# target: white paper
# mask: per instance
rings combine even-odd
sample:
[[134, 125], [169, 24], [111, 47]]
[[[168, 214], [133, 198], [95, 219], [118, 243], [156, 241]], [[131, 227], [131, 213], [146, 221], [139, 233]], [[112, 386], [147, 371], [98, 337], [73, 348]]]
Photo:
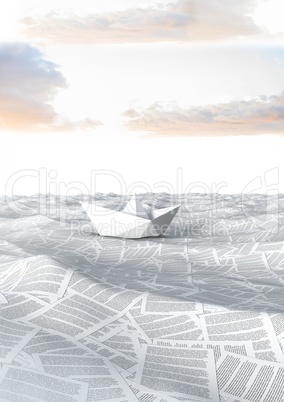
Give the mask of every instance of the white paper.
[[138, 369], [136, 377], [136, 381], [149, 388], [151, 388], [159, 392], [165, 392], [167, 395], [191, 398], [202, 401], [219, 401], [219, 396], [215, 368], [214, 354], [213, 350], [205, 349], [189, 349], [174, 347], [167, 347], [152, 345], [142, 345], [142, 357]]

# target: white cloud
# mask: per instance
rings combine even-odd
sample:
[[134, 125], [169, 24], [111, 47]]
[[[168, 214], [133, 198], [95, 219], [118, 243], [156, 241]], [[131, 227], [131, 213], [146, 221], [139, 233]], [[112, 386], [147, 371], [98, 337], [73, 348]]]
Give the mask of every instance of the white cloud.
[[204, 106], [185, 108], [175, 105], [165, 105], [157, 103], [145, 109], [130, 109], [123, 114], [128, 119], [126, 125], [130, 131], [137, 131], [145, 133], [151, 136], [195, 136], [226, 135], [271, 134], [284, 134], [284, 91], [281, 95], [268, 97], [264, 96], [249, 100], [232, 101], [227, 103]]
[[25, 31], [28, 36], [35, 38], [39, 38], [56, 43], [136, 43], [159, 42], [185, 42], [208, 41], [245, 37], [262, 33], [262, 31], [250, 16], [257, 4], [257, 0], [180, 0], [176, 3], [171, 3], [164, 5], [141, 8], [134, 8], [105, 13], [84, 15], [80, 15], [68, 12], [59, 12], [53, 11], [43, 16], [28, 16], [21, 21], [26, 25]]
[[52, 130], [73, 130], [77, 128], [83, 128], [94, 127], [102, 123], [88, 119], [80, 122], [71, 122], [58, 115], [51, 104], [57, 91], [67, 87], [66, 80], [59, 70], [57, 65], [45, 59], [40, 51], [36, 48], [24, 43], [7, 43], [0, 45], [0, 129], [3, 131], [23, 131], [27, 130], [31, 131]]

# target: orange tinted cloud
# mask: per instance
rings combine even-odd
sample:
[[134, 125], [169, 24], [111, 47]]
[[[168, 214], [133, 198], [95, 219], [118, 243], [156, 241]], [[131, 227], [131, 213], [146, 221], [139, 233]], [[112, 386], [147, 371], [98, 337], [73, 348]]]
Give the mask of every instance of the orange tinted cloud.
[[135, 8], [111, 13], [86, 15], [82, 16], [66, 12], [65, 14], [54, 11], [44, 16], [24, 18], [22, 22], [25, 26], [25, 31], [28, 36], [44, 39], [57, 43], [127, 43], [169, 42], [185, 42], [210, 41], [250, 36], [262, 33], [260, 29], [249, 15], [257, 4], [257, 0], [181, 0], [174, 4], [169, 3], [164, 6], [143, 8]]
[[161, 104], [157, 103], [145, 109], [130, 109], [123, 114], [127, 119], [126, 126], [131, 131], [137, 131], [145, 133], [149, 136], [199, 136], [222, 135], [241, 135], [264, 134], [284, 134], [284, 91], [280, 96], [261, 97], [247, 101], [244, 100], [214, 105], [184, 108], [175, 105], [166, 107]]
[[53, 99], [57, 91], [67, 87], [65, 79], [55, 64], [49, 61], [45, 60], [41, 52], [37, 49], [27, 44], [19, 43], [0, 44], [0, 130], [5, 131], [40, 131], [44, 130], [57, 131], [73, 130], [77, 128], [82, 128], [95, 127], [101, 123], [97, 121], [87, 120], [72, 123], [58, 115], [50, 103]]

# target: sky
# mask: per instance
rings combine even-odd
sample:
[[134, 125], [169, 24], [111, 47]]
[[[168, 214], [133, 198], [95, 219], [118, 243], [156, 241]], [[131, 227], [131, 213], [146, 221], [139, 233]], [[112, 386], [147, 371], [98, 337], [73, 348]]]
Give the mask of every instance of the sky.
[[1, 7], [0, 20], [0, 193], [34, 194], [51, 192], [59, 195], [101, 192], [127, 193], [152, 191], [237, 193], [244, 192], [284, 192], [284, 159], [282, 155], [284, 146], [284, 37], [282, 0], [103, 0], [51, 0], [45, 3], [34, 0], [11, 0]]

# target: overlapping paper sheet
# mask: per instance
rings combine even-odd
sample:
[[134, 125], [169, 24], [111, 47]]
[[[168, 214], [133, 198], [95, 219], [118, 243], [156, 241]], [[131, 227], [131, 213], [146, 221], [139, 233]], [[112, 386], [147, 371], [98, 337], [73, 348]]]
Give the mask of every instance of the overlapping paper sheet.
[[223, 402], [284, 402], [284, 196], [198, 194], [184, 195], [150, 194], [139, 195], [145, 209], [169, 207], [181, 203], [180, 210], [163, 237], [134, 240], [98, 236], [79, 202], [96, 202], [102, 206], [122, 210], [128, 198], [113, 194], [92, 196], [62, 197], [36, 195], [32, 197], [0, 198], [0, 401], [31, 402], [37, 401], [90, 402], [146, 402], [202, 401]]

